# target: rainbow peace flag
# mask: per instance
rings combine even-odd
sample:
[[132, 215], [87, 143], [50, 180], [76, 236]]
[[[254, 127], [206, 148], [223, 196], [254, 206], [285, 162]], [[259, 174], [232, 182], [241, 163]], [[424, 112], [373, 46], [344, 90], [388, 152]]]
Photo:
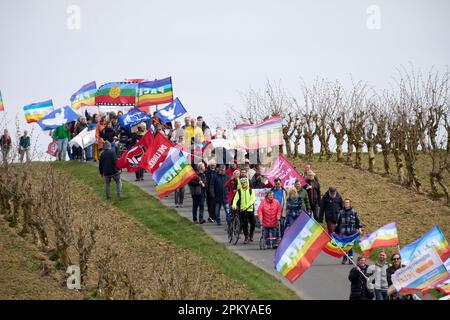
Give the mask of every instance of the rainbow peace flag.
[[85, 106], [95, 106], [96, 84], [95, 80], [83, 86], [76, 92], [70, 97], [71, 105], [72, 109], [77, 110], [82, 107]]
[[276, 251], [274, 265], [276, 270], [285, 277], [292, 283], [296, 281], [310, 266], [326, 244], [330, 241], [330, 237], [326, 231], [315, 220], [311, 218], [304, 212], [302, 212], [285, 234]]
[[51, 99], [46, 101], [31, 104], [23, 107], [24, 112], [27, 123], [30, 123], [37, 122], [44, 117], [53, 111], [54, 111], [52, 100]]
[[137, 83], [123, 82], [112, 82], [103, 85], [99, 87], [96, 93], [95, 98], [95, 105], [100, 106], [135, 106], [136, 103]]
[[154, 105], [158, 105], [173, 102], [173, 90], [171, 77], [170, 77], [159, 80], [151, 81], [146, 81], [140, 82], [138, 88], [138, 92], [137, 107], [140, 108], [146, 107]]
[[364, 237], [359, 240], [359, 245], [364, 255], [368, 257], [373, 249], [376, 248], [391, 246], [397, 245], [399, 244], [397, 232], [396, 223], [392, 222], [382, 227], [368, 235]]
[[262, 122], [254, 124], [238, 124], [233, 130], [234, 139], [241, 148], [253, 150], [263, 148], [277, 146], [283, 144], [282, 125], [282, 119], [278, 115]]
[[4, 106], [1, 93], [0, 91], [0, 111], [4, 111]]
[[343, 250], [347, 254], [353, 247], [355, 242], [359, 237], [359, 232], [352, 235], [346, 236], [341, 236], [335, 233], [331, 233], [331, 239], [322, 250], [326, 253], [337, 258], [341, 258], [344, 254]]
[[166, 158], [159, 167], [153, 174], [153, 179], [155, 183], [155, 189], [159, 197], [162, 198], [179, 188], [190, 182], [190, 181], [196, 177], [196, 174], [186, 158], [180, 150], [176, 148], [171, 148]]
[[432, 246], [440, 256], [442, 261], [446, 261], [450, 256], [450, 247], [445, 237], [437, 224], [431, 229], [418, 239], [406, 246], [401, 249], [400, 254], [402, 258], [402, 263], [407, 265], [418, 256], [419, 256], [426, 250]]

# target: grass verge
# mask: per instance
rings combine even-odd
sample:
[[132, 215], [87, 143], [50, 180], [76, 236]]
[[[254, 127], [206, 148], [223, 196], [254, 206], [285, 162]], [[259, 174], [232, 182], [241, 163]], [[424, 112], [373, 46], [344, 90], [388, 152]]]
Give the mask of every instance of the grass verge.
[[[182, 248], [190, 250], [193, 254], [201, 256], [208, 260], [225, 274], [243, 284], [260, 299], [300, 299], [296, 294], [271, 275], [260, 269], [229, 250], [222, 244], [216, 242], [204, 232], [200, 226], [194, 225], [185, 218], [180, 216], [175, 210], [168, 208], [139, 188], [123, 180], [123, 198], [112, 200], [111, 204], [136, 219], [152, 232], [161, 236]], [[104, 199], [104, 184], [98, 174], [98, 169], [93, 166], [76, 162], [54, 163], [56, 168], [67, 172], [93, 189], [100, 197]]]

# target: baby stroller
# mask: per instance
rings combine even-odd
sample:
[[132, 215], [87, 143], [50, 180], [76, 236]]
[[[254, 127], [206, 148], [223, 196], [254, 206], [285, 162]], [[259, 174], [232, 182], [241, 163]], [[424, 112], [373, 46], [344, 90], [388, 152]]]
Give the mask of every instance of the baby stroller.
[[263, 228], [262, 226], [261, 233], [261, 237], [259, 242], [259, 246], [261, 250], [272, 249], [277, 248], [279, 243], [281, 239], [280, 235], [281, 223], [279, 220], [275, 232], [271, 235], [264, 226]]

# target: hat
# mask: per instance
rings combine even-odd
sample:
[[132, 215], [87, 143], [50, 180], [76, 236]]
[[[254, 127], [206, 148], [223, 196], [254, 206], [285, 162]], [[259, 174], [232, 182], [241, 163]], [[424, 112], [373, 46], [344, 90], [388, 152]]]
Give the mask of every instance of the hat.
[[104, 149], [107, 150], [111, 149], [111, 143], [109, 141], [105, 141], [103, 145]]
[[329, 188], [329, 192], [332, 193], [336, 192], [337, 188], [336, 190], [336, 187], [332, 186], [330, 187]]

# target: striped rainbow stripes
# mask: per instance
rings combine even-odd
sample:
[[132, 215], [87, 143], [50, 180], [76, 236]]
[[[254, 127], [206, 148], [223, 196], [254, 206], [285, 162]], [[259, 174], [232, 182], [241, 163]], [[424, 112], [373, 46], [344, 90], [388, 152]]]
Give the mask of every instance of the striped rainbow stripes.
[[408, 284], [408, 287], [401, 288], [400, 293], [401, 295], [405, 295], [412, 294], [432, 288], [449, 279], [450, 274], [443, 263], [439, 267], [433, 270], [427, 274], [423, 276]]
[[2, 98], [1, 91], [0, 92], [0, 111], [4, 111], [4, 106]]
[[324, 252], [328, 254], [337, 258], [341, 258], [344, 254], [343, 252], [344, 250], [346, 254], [347, 253], [353, 248], [354, 244], [354, 243], [359, 237], [359, 233], [356, 233], [352, 235], [348, 236], [340, 236], [333, 232], [331, 236], [332, 238], [326, 245], [323, 249]]
[[160, 80], [140, 82], [138, 88], [137, 108], [145, 107], [162, 104], [169, 103], [173, 101], [173, 90], [171, 77], [160, 79]]
[[376, 248], [391, 246], [397, 245], [399, 244], [397, 232], [396, 223], [392, 222], [382, 227], [368, 235], [360, 239], [359, 244], [361, 250], [366, 257], [368, 257], [373, 249]]
[[197, 176], [196, 174], [186, 158], [180, 150], [172, 147], [166, 158], [158, 169], [153, 174], [153, 178], [155, 182], [155, 189], [159, 197], [162, 198], [166, 196], [172, 192], [188, 183]]
[[310, 218], [305, 212], [302, 212], [285, 234], [276, 252], [274, 264], [276, 270], [288, 279], [292, 283], [308, 269], [322, 249], [330, 240], [330, 236], [325, 231], [315, 220]]
[[280, 116], [275, 116], [271, 118], [259, 123], [255, 124], [241, 124], [236, 126], [233, 130], [234, 138], [237, 144], [246, 149], [252, 149], [250, 150], [275, 146], [283, 144], [282, 125], [282, 120]]
[[95, 80], [92, 82], [88, 83], [83, 86], [76, 92], [72, 95], [70, 99], [71, 103], [71, 107], [75, 110], [77, 110], [82, 107], [85, 106], [95, 106], [96, 84]]
[[23, 107], [24, 112], [27, 123], [31, 123], [39, 121], [42, 118], [53, 111], [54, 111], [52, 100], [51, 99], [46, 101], [31, 104]]

